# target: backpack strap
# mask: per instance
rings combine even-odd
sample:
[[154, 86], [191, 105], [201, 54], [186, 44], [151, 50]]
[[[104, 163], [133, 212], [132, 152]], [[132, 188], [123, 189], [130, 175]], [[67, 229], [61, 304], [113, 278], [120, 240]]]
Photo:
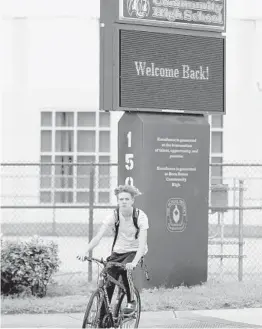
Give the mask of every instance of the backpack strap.
[[119, 215], [119, 207], [116, 207], [118, 208], [114, 210], [115, 222], [115, 234], [113, 243], [112, 247], [112, 251], [113, 253], [113, 249], [115, 245], [117, 239], [119, 228], [119, 224], [120, 220]]
[[139, 230], [138, 224], [139, 210], [138, 208], [134, 208], [133, 211], [133, 221], [134, 225], [137, 230], [136, 234], [135, 235], [135, 239], [137, 239], [138, 238]]

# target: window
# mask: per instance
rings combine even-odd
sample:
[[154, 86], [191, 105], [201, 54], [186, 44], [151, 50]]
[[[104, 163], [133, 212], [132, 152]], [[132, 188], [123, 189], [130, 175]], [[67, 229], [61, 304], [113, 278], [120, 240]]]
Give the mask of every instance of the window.
[[[210, 160], [211, 164], [213, 163], [218, 164], [223, 163], [223, 121], [224, 117], [221, 115], [211, 115], [209, 118], [210, 125], [211, 127], [210, 132], [211, 136], [210, 143]], [[220, 166], [211, 166], [210, 171], [210, 181], [212, 185], [218, 184], [222, 184], [223, 182], [223, 167], [222, 165]]]
[[77, 114], [78, 126], [79, 127], [95, 127], [96, 125], [96, 113], [94, 112], [80, 112]]
[[106, 128], [110, 127], [110, 117], [109, 112], [100, 112], [99, 115], [99, 119], [100, 127], [108, 127]]
[[[211, 166], [210, 171], [211, 169], [211, 183], [212, 185], [217, 184], [222, 184], [222, 177], [223, 173], [222, 166], [221, 166], [213, 165], [215, 166]], [[221, 157], [211, 157], [211, 163], [216, 164], [222, 164], [223, 158]]]
[[211, 152], [212, 154], [223, 153], [223, 137], [222, 139], [223, 132], [221, 131], [212, 131], [211, 134], [211, 142], [212, 140], [211, 147]]
[[223, 128], [223, 115], [212, 115], [211, 118], [211, 127], [214, 128]]
[[110, 148], [110, 132], [108, 131], [100, 131], [99, 134], [99, 152], [104, 152], [108, 153]]
[[51, 130], [41, 131], [41, 152], [51, 152], [52, 146], [52, 132]]
[[96, 132], [94, 131], [89, 131], [79, 130], [77, 133], [77, 151], [80, 152], [96, 152]]
[[41, 115], [41, 127], [51, 127], [52, 125], [52, 112], [42, 112]]
[[[41, 151], [40, 159], [41, 163], [40, 170], [40, 202], [50, 204], [56, 203], [61, 204], [67, 203], [86, 204], [89, 202], [89, 194], [90, 174], [91, 166], [85, 163], [109, 163], [111, 147], [110, 138], [110, 112], [59, 111], [41, 111], [41, 130], [40, 139]], [[106, 165], [95, 168], [95, 203], [106, 204], [110, 203], [110, 167]]]

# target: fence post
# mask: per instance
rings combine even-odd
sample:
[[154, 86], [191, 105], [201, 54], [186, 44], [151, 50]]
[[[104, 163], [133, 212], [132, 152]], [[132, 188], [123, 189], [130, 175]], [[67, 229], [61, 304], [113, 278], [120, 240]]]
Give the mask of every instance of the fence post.
[[243, 180], [240, 180], [239, 183], [239, 230], [238, 234], [239, 240], [239, 251], [238, 276], [238, 280], [241, 281], [243, 280], [243, 245], [244, 247], [243, 238], [243, 215], [244, 197], [243, 198], [244, 190], [244, 184]]
[[[236, 182], [236, 178], [233, 178], [233, 207], [236, 207], [236, 191], [237, 187]], [[236, 236], [236, 211], [234, 208], [233, 213], [233, 235]]]
[[[90, 172], [89, 192], [89, 242], [92, 240], [93, 236], [93, 224], [94, 196], [94, 185], [95, 171], [95, 167], [92, 165]], [[92, 262], [88, 262], [88, 282], [91, 282], [92, 280]], [[93, 250], [89, 251], [89, 257], [92, 257], [92, 251]]]
[[220, 277], [223, 278], [223, 271], [224, 273], [223, 264], [224, 248], [224, 213], [222, 212], [220, 212], [219, 215], [221, 227], [220, 236], [221, 240], [220, 249], [221, 258], [220, 259]]
[[56, 166], [50, 165], [51, 167], [51, 184], [52, 190], [51, 195], [53, 207], [52, 212], [52, 234], [53, 236], [57, 235], [56, 218], [56, 212], [55, 203], [56, 205], [55, 196], [55, 178]]

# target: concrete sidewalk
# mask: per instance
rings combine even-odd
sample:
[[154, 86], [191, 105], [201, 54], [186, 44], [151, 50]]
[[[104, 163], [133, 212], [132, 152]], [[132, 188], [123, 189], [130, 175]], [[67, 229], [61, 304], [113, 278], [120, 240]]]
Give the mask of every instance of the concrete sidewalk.
[[[243, 309], [221, 310], [195, 311], [173, 311], [147, 312], [142, 312], [139, 328], [144, 328], [214, 328], [262, 328], [262, 309], [255, 308], [257, 309]], [[2, 315], [1, 322], [1, 327], [4, 328], [81, 328], [83, 316], [83, 313], [72, 313], [68, 314], [32, 314], [10, 315]]]

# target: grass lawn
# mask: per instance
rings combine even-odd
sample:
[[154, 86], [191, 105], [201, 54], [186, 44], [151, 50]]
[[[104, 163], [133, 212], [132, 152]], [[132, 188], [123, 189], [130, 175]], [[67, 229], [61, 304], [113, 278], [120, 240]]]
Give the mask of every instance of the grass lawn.
[[[208, 282], [201, 286], [196, 286], [191, 288], [181, 287], [171, 289], [159, 288], [145, 290], [141, 291], [142, 311], [179, 310], [194, 310], [251, 307], [262, 307], [262, 280], [258, 281], [236, 282]], [[96, 287], [96, 282], [89, 283], [82, 277], [80, 276], [71, 280], [65, 277], [64, 280], [60, 279], [49, 286], [47, 296], [43, 298], [24, 297], [14, 298], [6, 297], [1, 299], [1, 310], [2, 314], [28, 313], [51, 313], [84, 312], [87, 303], [91, 293]]]

